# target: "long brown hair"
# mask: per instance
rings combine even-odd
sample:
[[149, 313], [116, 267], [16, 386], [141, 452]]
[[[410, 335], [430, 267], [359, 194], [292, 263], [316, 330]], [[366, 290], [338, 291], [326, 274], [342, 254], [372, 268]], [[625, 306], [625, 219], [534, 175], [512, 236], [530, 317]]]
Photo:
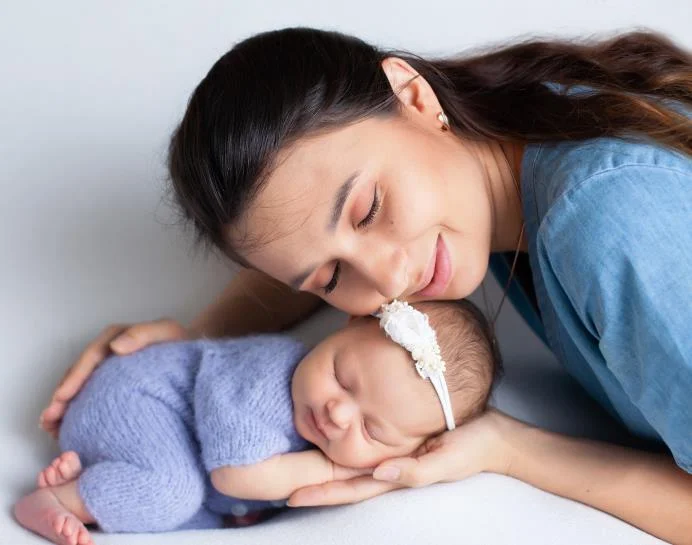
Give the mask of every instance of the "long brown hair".
[[[408, 61], [432, 86], [456, 133], [466, 138], [532, 142], [585, 139], [600, 136], [647, 137], [687, 154], [692, 154], [692, 124], [681, 108], [692, 107], [692, 61], [691, 54], [656, 32], [638, 31], [598, 40], [525, 40], [451, 58], [428, 60], [408, 53], [381, 49], [349, 35], [307, 28], [292, 28], [258, 34], [239, 43], [217, 61], [192, 95], [182, 121], [171, 138], [168, 162], [172, 193], [184, 219], [193, 225], [200, 241], [220, 248], [224, 253], [242, 263], [240, 252], [258, 241], [247, 239], [237, 248], [229, 247], [224, 229], [242, 217], [269, 174], [280, 150], [306, 135], [343, 126], [371, 116], [392, 116], [398, 114], [398, 101], [380, 65], [385, 58], [394, 54]], [[585, 86], [590, 92], [573, 93], [574, 86]]]
[[[456, 58], [428, 61], [404, 54], [407, 61], [431, 83], [447, 114], [463, 134], [499, 140], [516, 140], [529, 142], [575, 140], [604, 136], [646, 135], [679, 151], [692, 155], [692, 110], [681, 114], [680, 104], [692, 107], [692, 56], [659, 33], [636, 31], [602, 40], [530, 40], [498, 47], [490, 51]], [[589, 92], [572, 93], [578, 85]], [[549, 91], [546, 82], [558, 84]], [[670, 100], [681, 103], [671, 109]]]

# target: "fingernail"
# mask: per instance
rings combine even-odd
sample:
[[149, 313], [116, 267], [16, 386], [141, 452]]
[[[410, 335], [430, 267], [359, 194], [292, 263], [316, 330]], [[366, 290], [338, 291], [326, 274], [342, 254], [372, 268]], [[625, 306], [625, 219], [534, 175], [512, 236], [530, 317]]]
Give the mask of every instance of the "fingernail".
[[111, 342], [111, 348], [118, 350], [126, 350], [130, 348], [134, 343], [134, 339], [126, 334], [122, 336], [118, 337]]
[[388, 481], [395, 481], [399, 479], [400, 475], [400, 469], [396, 467], [390, 466], [376, 469], [373, 474], [373, 478], [377, 480]]

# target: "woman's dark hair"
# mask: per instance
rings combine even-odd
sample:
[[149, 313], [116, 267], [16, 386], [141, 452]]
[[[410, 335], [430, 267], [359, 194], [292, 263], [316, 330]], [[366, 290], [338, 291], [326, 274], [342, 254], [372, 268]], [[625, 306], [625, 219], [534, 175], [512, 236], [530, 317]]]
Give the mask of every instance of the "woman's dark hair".
[[[246, 237], [238, 247], [231, 247], [223, 231], [230, 225], [237, 224], [275, 165], [279, 152], [303, 137], [343, 126], [374, 116], [397, 115], [398, 102], [380, 63], [390, 55], [405, 59], [431, 85], [456, 134], [465, 138], [515, 142], [578, 140], [601, 136], [646, 136], [684, 153], [692, 154], [692, 122], [669, 104], [671, 100], [692, 107], [692, 55], [655, 32], [635, 31], [606, 39], [586, 41], [533, 39], [452, 58], [429, 60], [407, 53], [383, 50], [341, 33], [305, 28], [291, 28], [258, 34], [239, 43], [217, 61], [193, 93], [184, 116], [170, 141], [168, 164], [172, 195], [184, 219], [193, 225], [198, 241], [217, 249], [244, 265], [240, 252], [259, 242]], [[585, 85], [596, 92], [568, 93], [574, 85]], [[548, 83], [560, 84], [560, 92], [544, 84]]]

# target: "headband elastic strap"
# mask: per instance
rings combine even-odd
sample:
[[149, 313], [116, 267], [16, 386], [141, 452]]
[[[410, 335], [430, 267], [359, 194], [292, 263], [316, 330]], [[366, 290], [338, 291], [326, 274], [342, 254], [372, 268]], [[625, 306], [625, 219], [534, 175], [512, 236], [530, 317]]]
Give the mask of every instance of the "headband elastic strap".
[[379, 318], [381, 327], [389, 338], [407, 350], [415, 361], [416, 370], [422, 378], [430, 380], [441, 403], [446, 425], [448, 430], [455, 430], [455, 424], [450, 397], [446, 381], [444, 377], [445, 364], [441, 357], [435, 333], [429, 323], [427, 315], [414, 308], [405, 302], [395, 300], [382, 306], [380, 312], [373, 315]]

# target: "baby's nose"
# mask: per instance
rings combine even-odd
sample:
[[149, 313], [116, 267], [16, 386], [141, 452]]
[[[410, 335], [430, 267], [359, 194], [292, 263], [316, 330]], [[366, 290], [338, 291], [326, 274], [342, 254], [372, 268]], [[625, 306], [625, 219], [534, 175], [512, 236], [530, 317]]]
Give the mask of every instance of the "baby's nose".
[[351, 400], [345, 398], [341, 399], [332, 399], [327, 404], [327, 411], [332, 422], [339, 428], [343, 430], [348, 429], [353, 419], [356, 409], [355, 403]]

